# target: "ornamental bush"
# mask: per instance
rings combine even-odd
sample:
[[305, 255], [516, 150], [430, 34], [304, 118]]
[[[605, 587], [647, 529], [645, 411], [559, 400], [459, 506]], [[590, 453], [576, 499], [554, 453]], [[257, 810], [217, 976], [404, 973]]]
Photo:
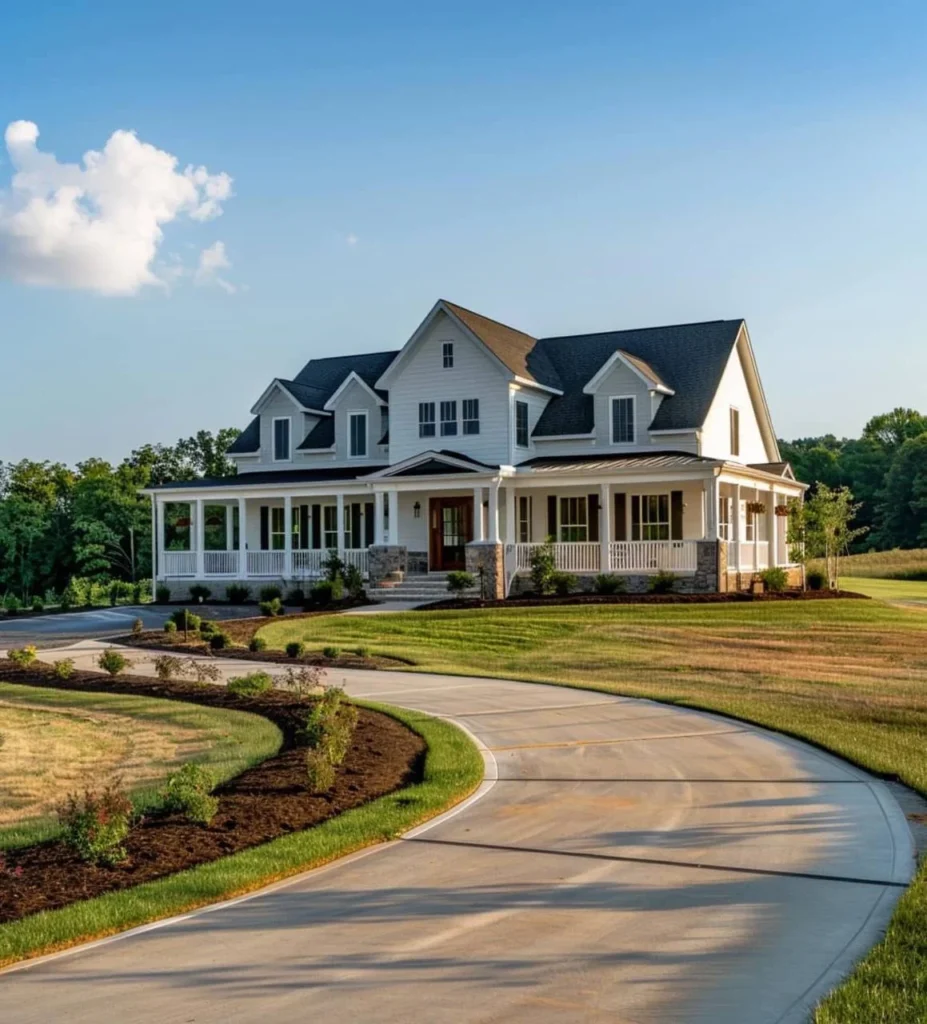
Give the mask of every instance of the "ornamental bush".
[[781, 567], [770, 567], [760, 573], [760, 577], [767, 591], [777, 593], [785, 590], [788, 583], [788, 575], [785, 569]]
[[165, 633], [170, 634], [175, 634], [177, 631], [177, 625], [173, 620], [169, 620], [164, 623], [163, 629]]
[[52, 672], [55, 678], [62, 681], [67, 681], [74, 675], [75, 667], [73, 659], [67, 658], [53, 661]]
[[160, 584], [156, 589], [155, 596], [156, 603], [163, 604], [169, 603], [171, 598], [171, 591], [169, 587]]
[[305, 602], [305, 591], [301, 588], [297, 587], [292, 589], [288, 592], [284, 601], [284, 604], [294, 607], [301, 607]]
[[535, 593], [539, 595], [545, 595], [551, 593], [554, 588], [554, 577], [557, 571], [553, 542], [549, 537], [546, 542], [532, 552], [530, 574]]
[[557, 571], [552, 575], [551, 580], [555, 593], [559, 596], [563, 597], [567, 596], [578, 587], [578, 579], [576, 575], [567, 572]]
[[183, 673], [191, 675], [198, 685], [205, 685], [211, 682], [218, 682], [221, 677], [221, 672], [217, 666], [206, 660], [190, 658], [185, 663], [183, 667]]
[[208, 641], [210, 649], [215, 650], [223, 650], [232, 646], [231, 636], [223, 631], [217, 630], [209, 636]]
[[365, 592], [362, 573], [358, 567], [352, 564], [347, 566], [343, 573], [343, 582], [344, 588], [350, 597], [356, 599], [364, 596]]
[[267, 617], [272, 617], [284, 614], [284, 607], [279, 597], [275, 597], [267, 600], [262, 600], [259, 605], [259, 610], [261, 615]]
[[218, 628], [212, 620], [203, 619], [200, 624], [199, 633], [205, 639], [216, 632], [217, 632]]
[[824, 572], [817, 570], [809, 570], [806, 575], [806, 582], [809, 590], [817, 591], [825, 589], [827, 585], [827, 578]]
[[267, 672], [255, 672], [247, 675], [230, 679], [228, 683], [228, 692], [238, 696], [257, 696], [273, 689], [273, 679]]
[[288, 657], [295, 659], [300, 659], [304, 657], [306, 652], [306, 645], [301, 641], [293, 641], [286, 644], [285, 651]]
[[133, 810], [131, 802], [117, 781], [97, 791], [87, 790], [81, 795], [70, 793], [57, 812], [63, 829], [63, 839], [85, 862], [110, 866], [125, 860], [126, 854], [123, 844], [129, 832]]
[[22, 609], [22, 605], [18, 597], [12, 593], [8, 593], [5, 597], [3, 603], [4, 609], [8, 615], [13, 616], [19, 613]]
[[333, 786], [335, 779], [335, 768], [323, 750], [309, 749], [306, 753], [307, 784], [311, 793], [320, 793], [328, 791]]
[[310, 591], [310, 598], [312, 603], [320, 607], [325, 607], [331, 604], [333, 600], [334, 585], [333, 581], [325, 579], [320, 581], [313, 585]]
[[31, 610], [36, 613], [44, 612], [45, 608], [44, 601], [39, 597], [35, 597], [32, 601], [31, 606]]
[[37, 654], [37, 648], [33, 645], [27, 645], [22, 648], [9, 650], [7, 655], [8, 659], [12, 661], [19, 667], [24, 668], [29, 666], [36, 660]]
[[340, 557], [335, 549], [330, 549], [321, 563], [321, 567], [324, 571], [328, 580], [333, 582], [337, 580], [343, 580], [346, 567], [344, 560]]
[[475, 578], [472, 573], [458, 570], [447, 573], [447, 589], [451, 594], [459, 595], [475, 586]]
[[102, 652], [97, 659], [98, 667], [113, 677], [117, 676], [127, 668], [131, 667], [131, 662], [119, 652], [111, 648]]
[[603, 595], [613, 595], [627, 592], [627, 582], [625, 578], [621, 576], [613, 574], [598, 574], [594, 580], [594, 589], [596, 593]]
[[253, 636], [249, 642], [249, 650], [253, 652], [260, 652], [265, 650], [267, 646], [267, 642], [264, 638], [257, 636]]
[[163, 654], [154, 658], [153, 665], [157, 679], [164, 681], [170, 681], [184, 674], [184, 663], [181, 659], [171, 655]]
[[202, 624], [202, 620], [200, 616], [183, 608], [177, 610], [172, 613], [171, 618], [179, 630], [184, 630], [198, 632]]
[[136, 618], [133, 622], [131, 630], [132, 634], [136, 636], [140, 635], [144, 630], [144, 626], [143, 622], [140, 618]]
[[192, 822], [208, 826], [218, 810], [219, 800], [210, 794], [216, 783], [211, 773], [201, 765], [190, 762], [183, 765], [169, 775], [162, 796], [164, 809], [171, 813], [179, 813]]
[[351, 744], [358, 718], [357, 708], [346, 701], [344, 691], [337, 687], [329, 687], [312, 706], [307, 714], [302, 737], [311, 749], [307, 758], [307, 767], [310, 778], [310, 786], [313, 786], [313, 774], [317, 767], [318, 756], [325, 758], [333, 767], [343, 763]]
[[228, 601], [233, 604], [244, 604], [251, 596], [250, 588], [244, 585], [236, 584], [231, 584], [226, 589], [226, 596]]
[[341, 653], [339, 647], [329, 645], [324, 647], [322, 651], [324, 657], [331, 659], [337, 659]]
[[199, 584], [190, 585], [189, 591], [192, 601], [201, 602], [208, 600], [211, 595], [211, 589], [205, 585]]
[[323, 671], [318, 665], [307, 665], [303, 664], [298, 667], [288, 667], [281, 682], [282, 687], [301, 697], [306, 697], [314, 693], [319, 689], [323, 675]]
[[673, 592], [678, 579], [676, 575], [671, 572], [665, 570], [661, 570], [649, 579], [648, 586], [648, 592], [656, 594], [667, 594]]
[[280, 587], [275, 585], [268, 585], [261, 588], [259, 592], [259, 600], [262, 602], [269, 602], [275, 600], [280, 600], [282, 597], [282, 591]]

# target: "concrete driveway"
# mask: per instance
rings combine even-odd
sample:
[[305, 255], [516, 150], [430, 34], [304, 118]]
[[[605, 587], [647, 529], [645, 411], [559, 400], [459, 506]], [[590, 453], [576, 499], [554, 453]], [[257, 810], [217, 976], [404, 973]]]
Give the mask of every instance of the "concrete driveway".
[[913, 844], [902, 812], [884, 785], [838, 760], [796, 742], [723, 719], [642, 701], [509, 681], [385, 672], [339, 672], [331, 676], [351, 693], [451, 717], [471, 730], [486, 747], [487, 777], [481, 799], [416, 833], [249, 898], [0, 976], [3, 1018], [19, 1022], [329, 1021], [532, 1022], [613, 1021], [742, 1024], [800, 1021], [878, 937], [913, 870]]

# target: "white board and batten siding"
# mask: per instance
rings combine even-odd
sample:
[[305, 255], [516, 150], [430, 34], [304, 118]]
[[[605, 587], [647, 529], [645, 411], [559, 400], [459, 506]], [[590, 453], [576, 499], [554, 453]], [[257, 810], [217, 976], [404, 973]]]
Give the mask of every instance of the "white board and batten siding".
[[[756, 409], [746, 381], [739, 344], [733, 349], [702, 429], [701, 454], [709, 458], [726, 459], [746, 464], [773, 461], [777, 454], [767, 451], [760, 428]], [[733, 406], [739, 411], [740, 435], [740, 455], [734, 455], [731, 450], [730, 410]]]
[[[510, 451], [509, 396], [507, 376], [504, 370], [482, 346], [474, 342], [445, 315], [441, 313], [431, 324], [390, 383], [390, 463], [396, 463], [430, 449], [449, 449], [495, 465], [508, 463]], [[458, 421], [462, 416], [462, 402], [467, 399], [478, 399], [480, 404], [480, 434], [465, 435], [459, 422], [458, 434], [442, 436], [440, 432], [440, 401], [457, 401]], [[435, 402], [436, 432], [434, 437], [419, 438], [419, 402]], [[443, 343], [448, 341], [454, 344], [454, 366], [448, 370], [443, 367]]]

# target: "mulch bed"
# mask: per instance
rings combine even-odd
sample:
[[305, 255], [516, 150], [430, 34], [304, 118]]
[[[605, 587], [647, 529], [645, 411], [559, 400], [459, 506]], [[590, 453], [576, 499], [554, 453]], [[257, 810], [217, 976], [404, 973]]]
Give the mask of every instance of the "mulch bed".
[[178, 815], [150, 815], [132, 828], [125, 844], [128, 858], [114, 867], [84, 864], [65, 843], [55, 840], [6, 852], [6, 870], [0, 874], [0, 924], [40, 911], [56, 909], [78, 901], [139, 885], [315, 825], [422, 778], [425, 744], [421, 737], [388, 716], [361, 708], [351, 750], [337, 771], [335, 785], [325, 794], [311, 795], [306, 788], [305, 749], [296, 746], [296, 735], [304, 719], [307, 702], [293, 694], [276, 690], [257, 697], [235, 696], [222, 687], [132, 677], [112, 679], [95, 672], [77, 672], [68, 682], [57, 680], [43, 667], [21, 668], [0, 659], [0, 678], [7, 682], [58, 689], [140, 695], [262, 714], [280, 727], [284, 737], [281, 752], [217, 788], [219, 811], [209, 826], [194, 825]]
[[424, 611], [512, 607], [535, 607], [569, 605], [634, 604], [720, 604], [812, 600], [851, 599], [869, 600], [868, 596], [853, 592], [824, 590], [814, 591], [790, 590], [778, 593], [747, 593], [743, 592], [690, 594], [654, 594], [650, 593], [606, 595], [598, 594], [577, 594], [566, 596], [549, 595], [545, 596], [528, 595], [500, 600], [462, 599], [446, 599], [413, 609], [413, 611]]

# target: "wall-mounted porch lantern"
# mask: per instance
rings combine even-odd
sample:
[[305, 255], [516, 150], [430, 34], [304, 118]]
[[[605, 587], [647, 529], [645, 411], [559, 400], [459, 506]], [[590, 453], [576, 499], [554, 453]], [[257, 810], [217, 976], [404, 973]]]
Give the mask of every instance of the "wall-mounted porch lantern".
[[421, 514], [421, 505], [419, 501], [416, 501], [413, 506], [413, 515], [416, 519], [420, 518]]

